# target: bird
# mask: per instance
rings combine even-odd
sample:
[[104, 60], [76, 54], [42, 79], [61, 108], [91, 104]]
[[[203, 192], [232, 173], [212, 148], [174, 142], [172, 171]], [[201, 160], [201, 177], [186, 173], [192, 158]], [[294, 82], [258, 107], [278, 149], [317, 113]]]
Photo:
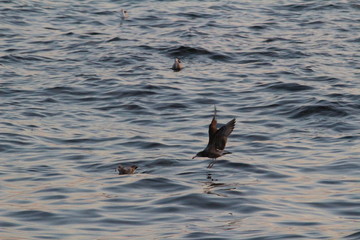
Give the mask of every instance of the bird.
[[128, 18], [128, 14], [127, 10], [121, 9], [121, 17], [123, 20], [127, 18]]
[[176, 57], [173, 65], [172, 68], [174, 71], [180, 71], [183, 67], [183, 65], [180, 59], [177, 58]]
[[232, 153], [228, 151], [225, 151], [225, 148], [227, 141], [228, 136], [231, 134], [234, 129], [236, 121], [236, 119], [235, 118], [230, 121], [219, 129], [217, 127], [216, 110], [216, 106], [214, 106], [214, 115], [212, 120], [209, 126], [209, 141], [207, 145], [204, 150], [197, 153], [192, 159], [196, 158], [197, 157], [207, 157], [213, 159], [213, 161], [209, 164], [207, 168], [212, 168], [217, 158], [224, 155]]
[[133, 165], [129, 167], [124, 167], [121, 165], [119, 165], [118, 168], [119, 175], [129, 174], [133, 174], [138, 167], [135, 165]]

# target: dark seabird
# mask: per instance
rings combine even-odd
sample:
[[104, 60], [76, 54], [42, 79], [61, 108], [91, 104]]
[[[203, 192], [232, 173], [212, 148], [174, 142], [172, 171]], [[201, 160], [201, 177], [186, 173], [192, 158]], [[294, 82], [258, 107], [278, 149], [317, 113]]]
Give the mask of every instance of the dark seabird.
[[128, 174], [133, 174], [138, 167], [135, 165], [133, 165], [129, 167], [124, 167], [121, 165], [119, 165], [118, 168], [119, 175]]
[[180, 59], [177, 58], [176, 57], [173, 65], [172, 68], [174, 71], [180, 71], [183, 67], [183, 65]]
[[208, 144], [204, 150], [200, 152], [197, 153], [192, 159], [196, 158], [197, 157], [205, 157], [212, 158], [213, 160], [208, 166], [208, 168], [211, 168], [214, 164], [217, 158], [226, 154], [230, 154], [232, 153], [224, 150], [226, 145], [228, 136], [231, 134], [235, 126], [236, 119], [235, 118], [230, 121], [225, 125], [218, 129], [217, 127], [216, 112], [216, 106], [214, 109], [214, 115], [212, 120], [209, 126], [209, 140]]

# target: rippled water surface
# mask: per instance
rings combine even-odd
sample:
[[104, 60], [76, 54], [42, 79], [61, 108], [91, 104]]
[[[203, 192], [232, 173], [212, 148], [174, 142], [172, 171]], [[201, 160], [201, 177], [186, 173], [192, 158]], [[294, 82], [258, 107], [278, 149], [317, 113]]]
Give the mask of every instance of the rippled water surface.
[[[358, 1], [190, 1], [129, 1], [99, 0], [68, 1], [2, 0], [0, 4], [0, 190], [0, 239], [298, 239], [360, 239], [360, 80], [359, 59], [360, 5]], [[212, 117], [214, 104], [218, 110], [218, 122], [225, 123], [235, 117], [238, 122], [226, 148], [234, 154], [220, 157], [212, 169], [206, 169], [211, 159], [191, 158], [207, 144], [207, 129]], [[138, 168], [134, 175], [118, 175], [115, 170], [119, 164], [126, 166], [136, 164]], [[177, 73], [170, 69], [175, 57], [182, 59], [185, 68]], [[129, 18], [121, 20], [121, 8], [128, 10]]]

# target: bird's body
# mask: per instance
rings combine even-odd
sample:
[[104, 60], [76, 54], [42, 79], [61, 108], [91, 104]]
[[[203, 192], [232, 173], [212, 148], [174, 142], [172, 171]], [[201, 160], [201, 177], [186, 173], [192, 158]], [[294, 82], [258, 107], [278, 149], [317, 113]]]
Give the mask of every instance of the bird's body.
[[121, 165], [119, 165], [118, 168], [119, 175], [128, 174], [133, 174], [138, 167], [135, 165], [133, 165], [129, 167], [124, 167]]
[[125, 19], [128, 18], [128, 14], [127, 10], [121, 9], [121, 17], [123, 21]]
[[176, 57], [173, 65], [172, 68], [174, 71], [180, 71], [183, 67], [183, 65], [180, 59], [177, 58]]
[[214, 111], [214, 116], [209, 126], [209, 140], [208, 144], [204, 150], [196, 154], [197, 155], [192, 158], [199, 157], [207, 157], [213, 159], [215, 159], [209, 164], [208, 168], [211, 168], [215, 162], [217, 158], [226, 154], [230, 154], [232, 153], [224, 150], [226, 145], [228, 136], [231, 134], [235, 126], [236, 119], [235, 118], [230, 121], [225, 125], [218, 129], [217, 127], [216, 112], [216, 107]]

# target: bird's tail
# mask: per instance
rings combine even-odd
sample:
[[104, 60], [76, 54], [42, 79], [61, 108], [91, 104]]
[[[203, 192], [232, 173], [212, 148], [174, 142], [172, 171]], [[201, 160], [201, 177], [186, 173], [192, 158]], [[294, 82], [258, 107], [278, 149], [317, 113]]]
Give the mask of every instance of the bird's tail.
[[232, 152], [226, 151], [225, 152], [224, 150], [223, 155], [229, 154], [232, 154]]

